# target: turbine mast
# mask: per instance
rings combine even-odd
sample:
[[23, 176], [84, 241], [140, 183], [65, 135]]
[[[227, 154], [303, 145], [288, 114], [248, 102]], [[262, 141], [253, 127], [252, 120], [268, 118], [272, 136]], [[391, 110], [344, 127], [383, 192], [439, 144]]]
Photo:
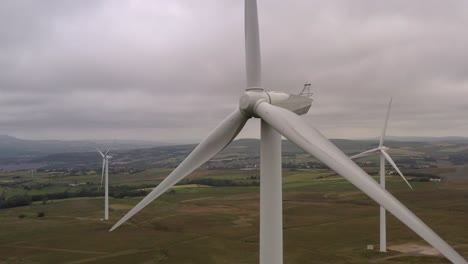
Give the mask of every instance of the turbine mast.
[[[386, 209], [382, 206], [380, 206], [380, 242], [379, 246], [380, 252], [387, 252], [387, 245], [386, 240], [387, 242], [386, 235]], [[384, 153], [380, 153], [380, 184], [383, 189], [385, 189], [385, 158], [383, 154]]]
[[109, 187], [108, 162], [108, 157], [106, 153], [105, 160], [105, 215], [104, 219], [107, 220], [109, 219]]
[[281, 135], [269, 124], [262, 120], [261, 125], [260, 170], [260, 234], [259, 238], [260, 242], [260, 264], [283, 264], [283, 230], [282, 219], [283, 215], [282, 206], [282, 192]]

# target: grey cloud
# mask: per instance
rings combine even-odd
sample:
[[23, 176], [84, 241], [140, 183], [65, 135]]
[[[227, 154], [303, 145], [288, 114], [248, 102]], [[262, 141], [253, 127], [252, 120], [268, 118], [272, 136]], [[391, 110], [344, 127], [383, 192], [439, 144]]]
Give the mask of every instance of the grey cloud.
[[[234, 108], [245, 85], [243, 26], [243, 1], [135, 1], [55, 1], [9, 0], [0, 2], [0, 132], [32, 138], [90, 138], [103, 137], [172, 140], [200, 139]], [[259, 1], [264, 85], [266, 89], [298, 93], [305, 81], [311, 81], [315, 91], [314, 105], [305, 120], [316, 125], [330, 137], [370, 137], [379, 133], [386, 105], [391, 95], [395, 98], [389, 133], [396, 135], [468, 135], [464, 114], [467, 108], [468, 56], [464, 50], [468, 43], [466, 33], [468, 5], [466, 1], [370, 1]], [[258, 136], [257, 121], [252, 123], [240, 136]]]

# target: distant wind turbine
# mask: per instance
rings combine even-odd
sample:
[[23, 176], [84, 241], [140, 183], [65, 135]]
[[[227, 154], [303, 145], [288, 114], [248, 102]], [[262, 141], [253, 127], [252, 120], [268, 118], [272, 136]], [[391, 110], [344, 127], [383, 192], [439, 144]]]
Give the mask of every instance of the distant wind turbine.
[[265, 92], [262, 86], [261, 79], [260, 46], [257, 5], [256, 0], [245, 0], [245, 32], [247, 87], [245, 93], [240, 99], [239, 106], [208, 135], [187, 157], [177, 168], [173, 171], [149, 194], [112, 227], [110, 231], [114, 230], [182, 179], [213, 157], [227, 146], [237, 136], [249, 118], [261, 118], [260, 211], [260, 264], [283, 264], [282, 209], [281, 145], [281, 134], [289, 140], [328, 166], [349, 181], [375, 201], [384, 207], [453, 262], [459, 264], [468, 262], [392, 195], [380, 186], [364, 171], [339, 149], [316, 129], [307, 125], [299, 115], [307, 113], [311, 106], [312, 100], [306, 97], [278, 92]]
[[101, 188], [103, 184], [103, 180], [105, 183], [105, 213], [104, 220], [108, 220], [109, 218], [109, 182], [108, 167], [109, 159], [113, 157], [109, 155], [108, 154], [110, 149], [108, 149], [105, 153], [101, 152], [97, 147], [96, 149], [98, 152], [102, 157], [103, 161], [102, 167], [101, 184]]
[[[384, 141], [389, 118], [391, 107], [392, 101], [391, 97], [388, 107], [386, 118], [384, 124], [383, 130], [380, 138], [379, 147], [369, 150], [363, 152], [352, 156], [349, 158], [354, 159], [364, 157], [375, 154], [380, 154], [380, 184], [385, 190], [385, 160], [387, 160], [398, 173], [410, 188], [413, 189], [413, 188], [399, 169], [388, 153], [387, 154], [388, 147], [384, 146]], [[380, 206], [380, 252], [386, 252], [387, 247], [386, 244], [386, 211], [384, 207]]]

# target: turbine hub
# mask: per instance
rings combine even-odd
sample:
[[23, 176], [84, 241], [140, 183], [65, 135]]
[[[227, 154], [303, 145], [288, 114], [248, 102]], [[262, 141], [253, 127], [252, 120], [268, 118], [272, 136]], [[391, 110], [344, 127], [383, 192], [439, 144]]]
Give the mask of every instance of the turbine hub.
[[241, 97], [239, 103], [239, 107], [242, 113], [247, 117], [257, 117], [255, 114], [255, 109], [258, 104], [262, 102], [266, 102], [270, 103], [272, 101], [271, 100], [268, 94], [262, 90], [247, 90]]

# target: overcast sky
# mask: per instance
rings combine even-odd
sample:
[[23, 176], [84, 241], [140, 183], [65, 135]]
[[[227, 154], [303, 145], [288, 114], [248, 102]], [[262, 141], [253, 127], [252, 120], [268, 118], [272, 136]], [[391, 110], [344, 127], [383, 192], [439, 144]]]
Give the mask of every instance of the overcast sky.
[[[238, 99], [245, 87], [243, 0], [225, 0], [89, 1], [61, 0], [2, 0], [0, 4], [0, 133], [31, 139], [138, 139], [168, 141], [199, 141], [238, 106]], [[331, 138], [355, 138], [378, 137], [389, 99], [394, 97], [388, 134], [404, 136], [468, 136], [468, 0], [444, 1], [434, 0], [302, 1], [258, 0], [264, 89], [298, 93], [306, 81], [310, 81], [315, 93], [313, 107], [303, 119]], [[251, 121], [239, 137], [255, 137], [259, 135], [259, 121]]]

